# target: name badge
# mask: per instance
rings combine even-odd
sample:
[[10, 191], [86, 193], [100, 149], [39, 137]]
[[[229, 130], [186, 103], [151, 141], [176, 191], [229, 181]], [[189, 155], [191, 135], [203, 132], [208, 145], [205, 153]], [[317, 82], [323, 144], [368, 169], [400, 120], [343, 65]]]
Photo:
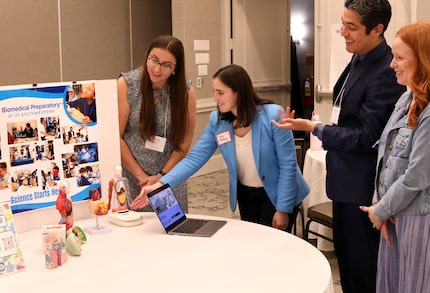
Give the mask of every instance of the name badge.
[[341, 110], [339, 106], [334, 105], [331, 113], [330, 122], [336, 125], [337, 125], [339, 119], [340, 111]]
[[216, 136], [217, 142], [219, 147], [220, 146], [224, 144], [228, 143], [232, 141], [231, 138], [230, 131], [228, 130], [225, 131], [220, 133], [219, 132]]
[[158, 136], [154, 136], [154, 141], [146, 140], [145, 144], [145, 148], [159, 152], [163, 152], [164, 150], [167, 139], [163, 137]]

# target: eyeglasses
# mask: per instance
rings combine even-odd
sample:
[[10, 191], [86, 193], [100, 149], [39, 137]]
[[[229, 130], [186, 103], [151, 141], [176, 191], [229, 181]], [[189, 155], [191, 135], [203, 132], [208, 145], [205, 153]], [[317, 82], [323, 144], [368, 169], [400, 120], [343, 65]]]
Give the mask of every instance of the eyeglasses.
[[148, 56], [148, 60], [152, 62], [152, 63], [155, 67], [159, 65], [163, 71], [169, 71], [173, 70], [175, 65], [174, 64], [170, 62], [166, 62], [160, 63], [158, 58], [155, 56]]

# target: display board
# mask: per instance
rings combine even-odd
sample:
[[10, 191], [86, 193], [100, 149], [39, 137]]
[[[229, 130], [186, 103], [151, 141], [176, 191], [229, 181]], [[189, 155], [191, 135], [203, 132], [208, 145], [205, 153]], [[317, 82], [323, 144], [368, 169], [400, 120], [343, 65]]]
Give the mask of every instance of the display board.
[[112, 175], [114, 166], [120, 163], [116, 81], [112, 80], [90, 81], [43, 84], [36, 85], [0, 87], [0, 142], [1, 146], [0, 161], [0, 202], [9, 202], [13, 212], [16, 213], [54, 206], [58, 195], [58, 186], [61, 179], [69, 184], [69, 194], [74, 202], [86, 200], [92, 188], [99, 189], [103, 196], [107, 191], [108, 182]]

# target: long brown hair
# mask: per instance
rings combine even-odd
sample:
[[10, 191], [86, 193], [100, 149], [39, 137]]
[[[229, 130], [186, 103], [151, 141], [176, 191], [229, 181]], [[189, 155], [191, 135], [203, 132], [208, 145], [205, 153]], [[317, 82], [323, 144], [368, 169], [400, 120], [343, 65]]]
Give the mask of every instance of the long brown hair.
[[178, 39], [169, 35], [163, 35], [154, 39], [151, 43], [146, 54], [143, 66], [142, 82], [141, 83], [142, 99], [140, 115], [140, 134], [142, 138], [152, 140], [155, 136], [156, 121], [155, 120], [155, 106], [153, 94], [153, 89], [151, 80], [147, 71], [147, 64], [149, 53], [155, 48], [160, 48], [168, 51], [176, 58], [176, 64], [173, 73], [168, 79], [171, 116], [171, 125], [175, 126], [171, 128], [169, 140], [172, 145], [174, 150], [179, 150], [185, 136], [188, 125], [188, 94], [185, 74], [184, 49], [182, 42]]
[[417, 22], [406, 26], [405, 26], [399, 30], [396, 36], [400, 38], [405, 44], [411, 48], [415, 56], [416, 65], [410, 77], [409, 86], [413, 94], [415, 102], [411, 104], [411, 106], [408, 118], [408, 125], [412, 127], [416, 127], [419, 116], [429, 103], [430, 91], [430, 22]]
[[259, 97], [253, 87], [252, 81], [245, 69], [238, 65], [232, 64], [233, 65], [228, 65], [218, 70], [213, 76], [213, 78], [217, 78], [234, 92], [237, 93], [237, 117], [231, 112], [223, 113], [219, 113], [220, 120], [225, 120], [231, 122], [237, 119], [236, 123], [236, 127], [246, 127], [251, 124], [257, 112], [257, 105], [270, 104], [275, 103], [268, 99], [264, 99]]

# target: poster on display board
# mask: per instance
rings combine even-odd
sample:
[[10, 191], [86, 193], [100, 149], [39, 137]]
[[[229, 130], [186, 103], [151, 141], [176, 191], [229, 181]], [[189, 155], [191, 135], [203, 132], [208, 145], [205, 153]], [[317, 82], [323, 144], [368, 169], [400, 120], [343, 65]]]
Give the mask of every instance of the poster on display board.
[[9, 202], [13, 213], [17, 213], [55, 206], [60, 180], [68, 183], [70, 196], [74, 202], [88, 199], [90, 192], [97, 188], [107, 198], [108, 183], [113, 175], [113, 168], [120, 163], [116, 80], [111, 80], [89, 81], [41, 84], [36, 85], [0, 87], [0, 146], [0, 202]]

